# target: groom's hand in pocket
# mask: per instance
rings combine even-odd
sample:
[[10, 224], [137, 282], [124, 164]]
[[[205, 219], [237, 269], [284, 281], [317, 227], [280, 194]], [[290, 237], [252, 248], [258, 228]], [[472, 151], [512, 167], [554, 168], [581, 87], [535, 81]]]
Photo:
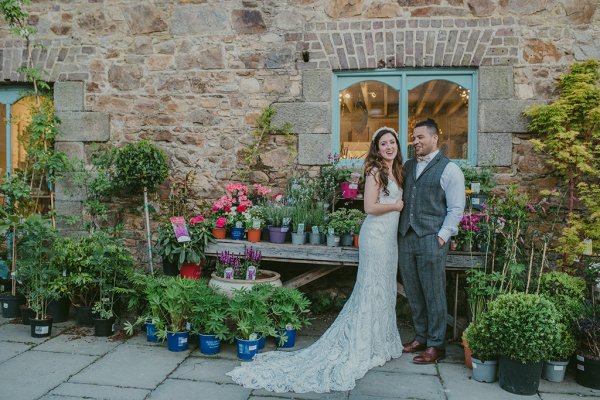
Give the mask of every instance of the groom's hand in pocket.
[[444, 238], [443, 240], [442, 238], [438, 236], [437, 239], [441, 249], [445, 244]]

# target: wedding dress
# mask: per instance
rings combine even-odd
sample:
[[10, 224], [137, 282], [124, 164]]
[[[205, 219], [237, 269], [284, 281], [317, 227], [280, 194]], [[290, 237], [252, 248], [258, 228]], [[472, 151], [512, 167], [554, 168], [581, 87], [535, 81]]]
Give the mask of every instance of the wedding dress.
[[[402, 354], [402, 345], [396, 322], [397, 231], [399, 212], [391, 212], [378, 216], [368, 214], [360, 230], [359, 264], [356, 282], [352, 293], [335, 321], [317, 341], [307, 348], [292, 352], [273, 351], [257, 355], [253, 361], [244, 363], [227, 374], [237, 383], [252, 389], [262, 388], [275, 392], [286, 392], [291, 391], [299, 393], [312, 392], [347, 391], [354, 388], [356, 380], [362, 378], [370, 368], [383, 365], [392, 358], [399, 358]], [[389, 196], [380, 191], [379, 203], [395, 203], [403, 192], [391, 178], [388, 184]]]

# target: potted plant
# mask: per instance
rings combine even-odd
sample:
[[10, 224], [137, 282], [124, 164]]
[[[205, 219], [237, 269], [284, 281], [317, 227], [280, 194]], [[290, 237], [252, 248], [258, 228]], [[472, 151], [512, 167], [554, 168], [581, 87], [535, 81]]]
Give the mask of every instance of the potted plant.
[[251, 246], [244, 248], [244, 254], [240, 255], [225, 251], [218, 253], [215, 271], [211, 276], [210, 285], [215, 287], [226, 296], [231, 297], [234, 291], [242, 287], [249, 288], [262, 283], [267, 283], [274, 286], [282, 286], [280, 276], [277, 272], [265, 270], [260, 268], [260, 263], [262, 259], [262, 253]]
[[309, 308], [310, 302], [304, 295], [304, 294], [296, 289], [292, 288], [277, 287], [272, 289], [272, 294], [268, 299], [269, 310], [274, 326], [278, 333], [276, 337], [277, 345], [284, 348], [289, 348], [295, 346], [296, 331], [310, 324], [307, 314], [310, 312]]
[[578, 318], [575, 323], [576, 329], [577, 342], [576, 361], [577, 365], [576, 374], [576, 382], [580, 385], [594, 389], [600, 389], [600, 307], [588, 305], [582, 317]]
[[499, 371], [500, 386], [505, 390], [516, 394], [531, 395], [537, 392], [543, 364], [543, 360], [548, 359], [548, 349], [559, 340], [560, 333], [556, 308], [549, 300], [539, 295], [520, 293], [512, 293], [498, 296], [495, 300], [491, 302], [485, 315], [486, 323], [490, 330], [490, 337], [494, 340], [490, 344], [492, 348], [496, 349], [500, 358]]
[[111, 237], [106, 233], [103, 232], [98, 241], [92, 257], [92, 261], [97, 267], [97, 274], [95, 277], [98, 283], [99, 293], [99, 298], [95, 303], [93, 309], [94, 319], [95, 336], [111, 336], [115, 330], [115, 305], [120, 296], [128, 294], [132, 291], [128, 278], [134, 267], [133, 260], [131, 256], [117, 238]]
[[358, 239], [361, 226], [366, 216], [364, 212], [358, 209], [348, 209], [348, 221], [351, 226], [351, 230], [353, 237], [353, 243], [354, 247], [358, 247]]
[[17, 278], [28, 282], [29, 293], [26, 294], [34, 314], [30, 320], [32, 337], [45, 337], [51, 335], [53, 319], [47, 312], [49, 301], [59, 299], [59, 294], [53, 285], [53, 281], [60, 276], [60, 272], [53, 262], [52, 258], [53, 246], [56, 234], [50, 223], [37, 214], [33, 214], [25, 221], [21, 230], [23, 237], [18, 240], [18, 248], [21, 255], [17, 272]]
[[280, 201], [272, 201], [263, 205], [263, 210], [269, 231], [269, 239], [271, 243], [284, 243], [287, 235], [292, 218], [293, 208], [285, 205]]
[[217, 239], [225, 239], [227, 230], [226, 225], [227, 227], [227, 219], [224, 217], [215, 217], [214, 220], [213, 224], [212, 233], [216, 240]]
[[307, 222], [311, 229], [309, 236], [309, 240], [310, 244], [315, 245], [319, 245], [323, 243], [325, 237], [323, 233], [325, 228], [326, 220], [326, 210], [322, 207], [314, 207], [309, 210], [307, 218], [309, 222]]
[[264, 227], [264, 214], [261, 205], [257, 206], [253, 206], [248, 213], [248, 218], [245, 222], [245, 227], [247, 231], [247, 240], [254, 243], [261, 241], [261, 234]]
[[229, 303], [229, 314], [233, 324], [233, 334], [236, 340], [237, 354], [238, 358], [244, 361], [251, 361], [258, 351], [259, 335], [275, 336], [277, 332], [274, 329], [272, 320], [269, 317], [267, 302], [269, 290], [261, 289], [260, 284], [251, 289], [243, 288], [234, 291], [233, 296]]
[[496, 379], [498, 356], [497, 351], [493, 344], [494, 340], [491, 336], [491, 330], [489, 326], [489, 320], [484, 317], [477, 322], [472, 322], [463, 333], [463, 337], [469, 344], [472, 354], [471, 358], [472, 362], [472, 375], [474, 380], [481, 382], [494, 382]]
[[[336, 247], [341, 241], [341, 245], [346, 246], [351, 246], [353, 243], [353, 238], [351, 233], [352, 227], [352, 223], [348, 219], [348, 212], [346, 208], [341, 208], [329, 214], [329, 219], [327, 223], [327, 245], [331, 247]], [[346, 236], [342, 242], [339, 238], [345, 235]]]
[[130, 276], [130, 280], [134, 288], [134, 295], [130, 296], [128, 306], [130, 311], [139, 312], [139, 316], [134, 323], [126, 321], [124, 325], [124, 331], [129, 335], [133, 335], [135, 326], [145, 324], [147, 341], [152, 342], [157, 342], [159, 338], [157, 334], [158, 329], [164, 321], [163, 309], [161, 305], [161, 297], [167, 285], [167, 283], [171, 278], [168, 276], [153, 276], [133, 271]]
[[548, 352], [547, 360], [545, 358], [542, 374], [542, 378], [552, 382], [563, 382], [565, 375], [567, 366], [571, 357], [575, 352], [577, 344], [573, 332], [565, 325], [561, 323], [559, 325], [559, 338], [556, 342], [552, 342]]
[[308, 220], [309, 208], [304, 204], [300, 203], [293, 206], [292, 217], [292, 244], [298, 245], [302, 245], [306, 243], [306, 232]]
[[198, 334], [200, 343], [200, 351], [202, 354], [213, 355], [220, 352], [221, 342], [230, 338], [230, 332], [227, 325], [228, 309], [229, 305], [227, 297], [219, 293], [212, 287], [208, 285], [203, 279], [195, 288], [194, 293], [190, 296], [191, 302], [191, 315], [189, 321], [193, 329], [193, 333]]
[[226, 193], [217, 200], [213, 202], [212, 211], [220, 217], [225, 217], [228, 225], [231, 229], [232, 240], [240, 240], [243, 238], [245, 221], [249, 218], [248, 211], [253, 204], [249, 197], [250, 193], [248, 187], [240, 183], [230, 183], [225, 186]]

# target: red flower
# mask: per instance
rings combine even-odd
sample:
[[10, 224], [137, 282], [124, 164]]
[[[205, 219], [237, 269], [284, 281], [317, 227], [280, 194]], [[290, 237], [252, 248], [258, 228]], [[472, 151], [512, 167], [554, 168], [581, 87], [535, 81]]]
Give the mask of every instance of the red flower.
[[231, 211], [231, 207], [225, 207], [224, 209], [225, 213], [230, 213]]
[[197, 223], [201, 223], [204, 219], [204, 218], [201, 214], [190, 219], [190, 224], [192, 224], [192, 225]]
[[237, 211], [241, 213], [245, 211], [246, 211], [247, 207], [246, 209], [246, 206], [242, 205], [239, 205], [236, 210]]

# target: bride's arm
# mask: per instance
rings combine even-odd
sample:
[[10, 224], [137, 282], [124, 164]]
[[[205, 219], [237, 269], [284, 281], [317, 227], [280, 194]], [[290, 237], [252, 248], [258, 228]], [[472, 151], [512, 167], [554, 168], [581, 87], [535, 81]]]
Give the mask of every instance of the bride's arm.
[[381, 204], [378, 202], [379, 192], [379, 187], [372, 173], [367, 175], [365, 184], [364, 205], [364, 210], [367, 214], [378, 215], [384, 214], [393, 211], [401, 211], [403, 207], [403, 202], [401, 197], [396, 203], [388, 204]]

